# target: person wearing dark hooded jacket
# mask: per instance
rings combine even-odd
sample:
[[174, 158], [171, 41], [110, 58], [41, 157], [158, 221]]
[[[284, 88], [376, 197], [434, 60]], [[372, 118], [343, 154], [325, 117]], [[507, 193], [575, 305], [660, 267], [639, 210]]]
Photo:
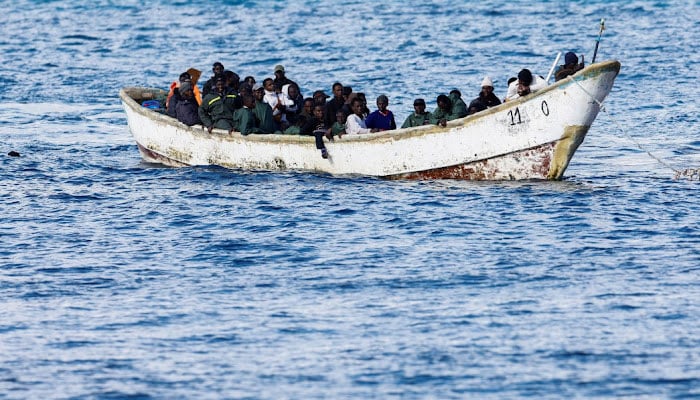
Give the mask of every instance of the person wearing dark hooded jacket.
[[[186, 125], [191, 126], [202, 123], [201, 122], [198, 111], [199, 106], [195, 98], [191, 83], [185, 82], [180, 85], [179, 92], [179, 97], [175, 105], [176, 117], [178, 120]], [[174, 96], [171, 101], [175, 99]]]

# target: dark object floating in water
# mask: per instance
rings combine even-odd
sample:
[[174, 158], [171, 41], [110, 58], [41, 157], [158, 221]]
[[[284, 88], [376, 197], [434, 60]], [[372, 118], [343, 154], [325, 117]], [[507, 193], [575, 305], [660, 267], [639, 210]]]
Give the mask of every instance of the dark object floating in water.
[[20, 157], [20, 153], [19, 153], [15, 151], [11, 151], [7, 154], [10, 156], [15, 157]]

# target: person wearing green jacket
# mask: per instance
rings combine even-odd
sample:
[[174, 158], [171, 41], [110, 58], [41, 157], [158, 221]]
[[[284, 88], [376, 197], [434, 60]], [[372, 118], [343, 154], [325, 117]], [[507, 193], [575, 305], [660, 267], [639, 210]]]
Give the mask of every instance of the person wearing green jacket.
[[461, 98], [461, 93], [458, 89], [453, 89], [450, 93], [448, 97], [450, 98], [452, 105], [451, 114], [456, 117], [452, 119], [465, 117], [468, 113], [466, 104]]
[[430, 124], [433, 119], [433, 116], [431, 112], [425, 110], [426, 108], [426, 104], [423, 98], [418, 98], [414, 100], [414, 112], [407, 117], [401, 128], [404, 128], [420, 126]]
[[215, 90], [205, 95], [198, 109], [199, 116], [202, 123], [207, 129], [210, 134], [213, 128], [225, 129], [231, 133], [234, 129], [233, 116], [235, 95], [228, 93], [225, 87], [225, 82], [223, 77], [218, 77], [215, 83]]
[[260, 130], [255, 126], [256, 119], [253, 110], [255, 107], [255, 99], [252, 95], [246, 94], [242, 96], [243, 107], [238, 109], [234, 112], [233, 119], [236, 129], [239, 132], [244, 136], [253, 133], [260, 133]]
[[253, 94], [256, 100], [254, 109], [253, 109], [256, 119], [256, 126], [261, 131], [258, 133], [271, 134], [278, 131], [277, 127], [273, 118], [273, 114], [272, 109], [269, 104], [263, 102], [264, 94], [264, 88], [256, 83], [253, 87]]

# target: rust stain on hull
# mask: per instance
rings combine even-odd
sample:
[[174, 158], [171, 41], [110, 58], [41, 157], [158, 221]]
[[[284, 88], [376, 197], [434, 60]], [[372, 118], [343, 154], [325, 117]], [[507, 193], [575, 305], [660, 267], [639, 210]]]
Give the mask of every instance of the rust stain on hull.
[[401, 179], [418, 180], [451, 179], [464, 180], [513, 180], [525, 178], [532, 179], [547, 179], [556, 143], [549, 143], [541, 146], [487, 159], [451, 166], [388, 176], [384, 179], [397, 180]]

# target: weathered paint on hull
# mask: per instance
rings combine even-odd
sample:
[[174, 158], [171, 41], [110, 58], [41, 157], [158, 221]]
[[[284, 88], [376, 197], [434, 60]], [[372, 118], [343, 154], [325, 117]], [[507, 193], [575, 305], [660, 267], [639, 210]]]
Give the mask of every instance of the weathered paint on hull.
[[364, 135], [345, 136], [327, 144], [330, 157], [322, 160], [312, 137], [292, 135], [241, 135], [215, 130], [211, 135], [200, 127], [187, 127], [171, 118], [141, 107], [134, 99], [144, 99], [162, 93], [152, 89], [136, 88], [123, 89], [120, 94], [126, 110], [130, 128], [145, 160], [174, 166], [191, 165], [217, 165], [230, 168], [273, 171], [290, 169], [323, 172], [339, 175], [355, 174], [400, 179], [561, 179], [575, 151], [582, 142], [599, 110], [598, 102], [603, 100], [610, 91], [620, 67], [619, 62], [607, 62], [588, 67], [572, 77], [524, 98], [518, 99], [465, 118], [449, 122], [447, 127], [428, 126]]
[[459, 165], [414, 172], [390, 176], [386, 178], [393, 179], [427, 180], [432, 179], [488, 180], [546, 179], [549, 173], [550, 165], [556, 145], [552, 142], [535, 148], [524, 150], [501, 156]]

